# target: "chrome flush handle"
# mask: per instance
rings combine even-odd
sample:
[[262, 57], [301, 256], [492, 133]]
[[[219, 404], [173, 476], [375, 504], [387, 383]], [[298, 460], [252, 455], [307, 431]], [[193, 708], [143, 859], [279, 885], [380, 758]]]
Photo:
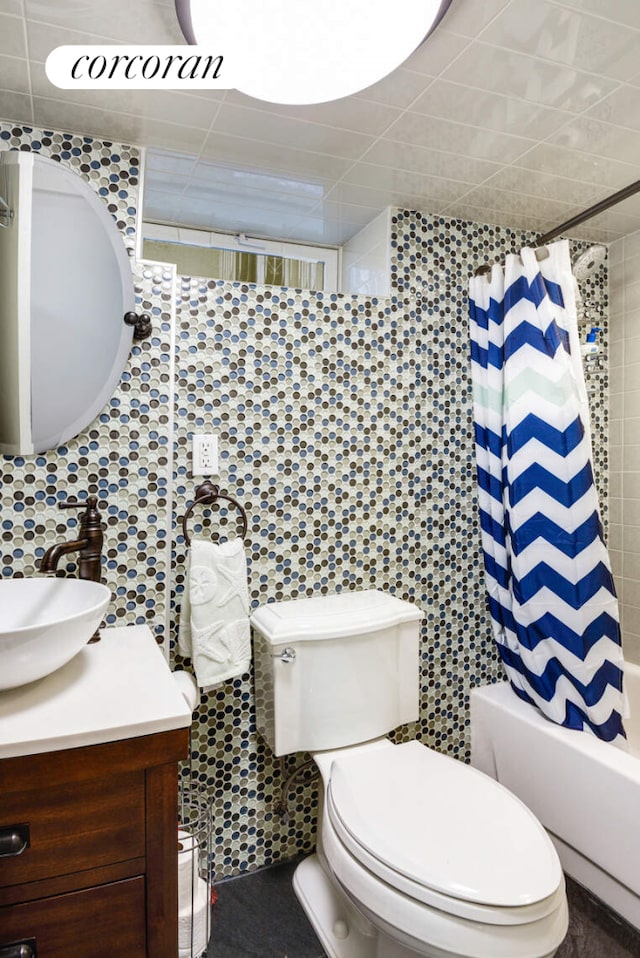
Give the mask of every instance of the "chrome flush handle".
[[272, 656], [272, 658], [277, 659], [284, 664], [289, 664], [293, 663], [296, 659], [296, 651], [291, 647], [285, 647], [281, 653]]

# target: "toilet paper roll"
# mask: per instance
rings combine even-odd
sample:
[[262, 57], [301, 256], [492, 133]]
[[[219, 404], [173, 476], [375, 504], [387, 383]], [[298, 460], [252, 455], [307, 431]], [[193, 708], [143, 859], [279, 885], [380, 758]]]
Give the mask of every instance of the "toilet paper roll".
[[193, 714], [199, 699], [199, 693], [197, 685], [193, 675], [185, 671], [172, 672], [173, 679], [189, 708]]
[[193, 836], [186, 829], [178, 829], [178, 905], [179, 913], [191, 908], [192, 903], [195, 899], [198, 889], [199, 872], [198, 847]]
[[179, 958], [199, 958], [207, 947], [209, 938], [210, 916], [210, 908], [208, 883], [204, 879], [198, 878], [195, 890], [193, 905], [179, 911], [178, 916], [178, 936]]

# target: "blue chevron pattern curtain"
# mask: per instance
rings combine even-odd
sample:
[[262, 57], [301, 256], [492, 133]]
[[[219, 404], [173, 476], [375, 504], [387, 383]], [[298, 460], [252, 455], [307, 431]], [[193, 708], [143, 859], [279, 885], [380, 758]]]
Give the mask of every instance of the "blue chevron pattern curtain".
[[548, 246], [548, 255], [539, 262], [532, 248], [507, 257], [504, 269], [495, 264], [490, 276], [473, 276], [470, 285], [470, 329], [479, 507], [487, 589], [494, 635], [514, 692], [560, 725], [591, 731], [600, 738], [624, 746], [623, 664], [617, 603], [609, 559], [603, 538], [593, 474], [587, 397], [579, 349], [574, 286], [567, 240]]

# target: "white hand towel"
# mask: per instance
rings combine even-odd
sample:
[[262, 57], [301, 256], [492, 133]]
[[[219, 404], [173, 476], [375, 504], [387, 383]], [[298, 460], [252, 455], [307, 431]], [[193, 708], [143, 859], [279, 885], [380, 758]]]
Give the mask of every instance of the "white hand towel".
[[237, 538], [220, 544], [197, 539], [192, 540], [187, 563], [187, 575], [180, 616], [178, 646], [181, 653], [191, 658], [198, 683], [206, 693], [226, 680], [249, 672], [251, 655], [247, 567], [243, 541]]

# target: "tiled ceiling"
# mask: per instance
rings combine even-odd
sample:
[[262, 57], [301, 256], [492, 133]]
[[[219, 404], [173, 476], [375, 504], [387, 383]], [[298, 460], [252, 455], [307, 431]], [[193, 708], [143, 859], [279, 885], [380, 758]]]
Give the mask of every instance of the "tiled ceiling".
[[[455, 0], [440, 27], [400, 69], [358, 95], [315, 106], [281, 106], [252, 99], [236, 91], [150, 92], [60, 91], [45, 78], [44, 60], [60, 44], [112, 42], [183, 43], [171, 0], [0, 0], [0, 114], [3, 118], [148, 146], [145, 215], [155, 222], [339, 246], [389, 205], [546, 232], [640, 177], [640, 0]], [[606, 242], [640, 228], [640, 194], [572, 231], [573, 235]]]

